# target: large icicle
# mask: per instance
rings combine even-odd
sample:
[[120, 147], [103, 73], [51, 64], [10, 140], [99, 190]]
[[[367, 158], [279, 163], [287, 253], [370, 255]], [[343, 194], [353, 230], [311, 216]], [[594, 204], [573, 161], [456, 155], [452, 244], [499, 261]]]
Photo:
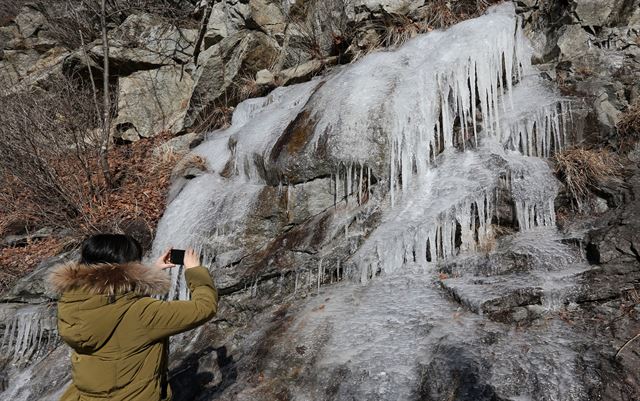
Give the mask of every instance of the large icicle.
[[56, 319], [52, 309], [45, 308], [35, 305], [31, 306], [21, 307], [14, 312], [10, 312], [0, 341], [0, 349], [4, 355], [9, 355], [12, 363], [25, 363], [36, 359], [42, 356], [49, 346], [57, 343]]

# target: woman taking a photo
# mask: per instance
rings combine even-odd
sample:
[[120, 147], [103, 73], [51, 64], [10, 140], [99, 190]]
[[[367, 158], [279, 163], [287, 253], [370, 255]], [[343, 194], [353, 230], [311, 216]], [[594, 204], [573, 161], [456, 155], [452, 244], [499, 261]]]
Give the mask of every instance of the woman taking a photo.
[[128, 235], [100, 234], [89, 238], [83, 243], [80, 262], [65, 264], [54, 268], [49, 278], [50, 287], [59, 295], [58, 308], [58, 328], [60, 336], [71, 347], [72, 383], [62, 396], [61, 401], [91, 401], [95, 400], [128, 401], [158, 401], [171, 399], [171, 391], [167, 379], [168, 357], [168, 340], [170, 336], [192, 329], [211, 319], [217, 311], [217, 292], [208, 269], [200, 265], [199, 257], [191, 248], [186, 251], [184, 259], [185, 275], [191, 294], [190, 301], [164, 301], [156, 299], [151, 295], [165, 295], [169, 286], [169, 276], [164, 270], [171, 267], [168, 250], [153, 266], [145, 266], [141, 262], [143, 252], [140, 243]]

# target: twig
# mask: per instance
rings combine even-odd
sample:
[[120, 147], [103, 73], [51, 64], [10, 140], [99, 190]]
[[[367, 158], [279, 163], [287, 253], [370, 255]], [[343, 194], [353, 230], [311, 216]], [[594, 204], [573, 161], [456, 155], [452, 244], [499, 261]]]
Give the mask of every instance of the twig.
[[619, 357], [618, 356], [624, 349], [624, 348], [638, 338], [640, 338], [640, 333], [638, 333], [638, 334], [629, 340], [619, 349], [615, 355], [615, 357]]

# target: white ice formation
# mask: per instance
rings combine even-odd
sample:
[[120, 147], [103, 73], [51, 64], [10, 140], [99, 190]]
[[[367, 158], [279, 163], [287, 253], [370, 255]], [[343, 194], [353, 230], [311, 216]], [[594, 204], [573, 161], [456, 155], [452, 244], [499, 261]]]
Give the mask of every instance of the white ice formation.
[[[208, 140], [194, 151], [209, 164], [209, 172], [189, 182], [169, 207], [160, 223], [154, 249], [155, 254], [168, 245], [179, 247], [192, 246], [202, 251], [210, 263], [213, 254], [225, 252], [242, 245], [237, 241], [238, 233], [242, 232], [262, 190], [276, 177], [283, 185], [291, 184], [291, 177], [299, 177], [299, 183], [309, 178], [310, 171], [330, 170], [336, 201], [345, 200], [357, 205], [371, 189], [371, 180], [386, 188], [385, 219], [351, 259], [351, 275], [365, 281], [379, 273], [397, 270], [407, 262], [428, 264], [460, 253], [484, 248], [493, 239], [492, 222], [498, 212], [498, 189], [505, 188], [512, 194], [519, 230], [555, 224], [554, 201], [557, 190], [555, 181], [544, 159], [571, 142], [571, 103], [553, 92], [530, 64], [531, 51], [511, 3], [492, 7], [484, 16], [458, 24], [445, 31], [437, 31], [416, 37], [396, 50], [376, 52], [326, 77], [302, 84], [279, 88], [264, 98], [246, 100], [235, 109], [231, 128], [211, 133]], [[296, 121], [309, 122], [309, 145], [283, 156], [277, 150], [284, 132]], [[176, 281], [177, 291], [185, 286]]]

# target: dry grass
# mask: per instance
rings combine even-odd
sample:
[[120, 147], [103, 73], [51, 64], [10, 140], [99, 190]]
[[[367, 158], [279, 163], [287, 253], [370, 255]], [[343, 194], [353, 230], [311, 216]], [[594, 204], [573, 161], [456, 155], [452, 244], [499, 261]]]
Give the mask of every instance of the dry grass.
[[559, 178], [563, 181], [575, 207], [580, 211], [584, 211], [589, 202], [592, 197], [592, 192], [603, 188], [606, 183], [612, 179], [618, 178], [622, 172], [622, 166], [616, 154], [606, 149], [597, 149], [575, 148], [556, 153], [554, 156], [555, 164], [555, 171]]
[[0, 249], [0, 294], [10, 288], [12, 284], [20, 278], [30, 273], [39, 263], [45, 259], [56, 255], [63, 251], [68, 243], [65, 239], [49, 237], [45, 239], [29, 242], [27, 245], [18, 247], [9, 247]]
[[436, 29], [444, 29], [462, 21], [479, 16], [484, 13], [489, 6], [498, 2], [497, 0], [463, 0], [452, 2], [444, 0], [435, 0], [428, 3], [418, 9], [410, 15], [384, 12], [381, 8], [379, 17], [365, 21], [360, 25], [356, 27], [356, 38], [361, 38], [369, 32], [375, 31], [379, 39], [376, 43], [367, 43], [367, 48], [361, 48], [356, 51], [352, 49], [354, 61], [371, 52], [381, 48], [393, 48], [399, 46], [419, 34], [429, 32]]
[[620, 149], [624, 151], [629, 150], [640, 140], [640, 99], [637, 99], [622, 115], [620, 120], [617, 125], [618, 135], [618, 145]]

